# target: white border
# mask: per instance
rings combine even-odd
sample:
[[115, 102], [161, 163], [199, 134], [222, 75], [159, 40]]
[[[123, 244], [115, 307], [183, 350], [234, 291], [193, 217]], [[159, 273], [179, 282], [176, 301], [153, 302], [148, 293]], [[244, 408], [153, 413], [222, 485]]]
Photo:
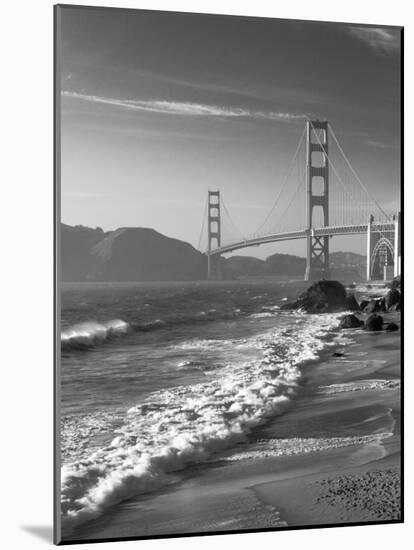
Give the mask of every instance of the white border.
[[[1, 185], [0, 189], [1, 265], [0, 307], [1, 331], [1, 443], [1, 544], [9, 550], [24, 549], [51, 544], [28, 532], [22, 526], [52, 526], [52, 336], [53, 332], [52, 305], [52, 68], [52, 0], [10, 0], [2, 4], [1, 65]], [[411, 100], [414, 96], [411, 28], [414, 22], [407, 0], [384, 1], [348, 0], [343, 2], [298, 0], [288, 2], [246, 1], [132, 1], [89, 0], [88, 5], [124, 7], [307, 19], [401, 25], [406, 26], [406, 186], [406, 202], [412, 204], [412, 169], [409, 165], [413, 142], [408, 133], [414, 124]], [[259, 545], [264, 548], [304, 548], [311, 549], [365, 547], [388, 548], [396, 544], [405, 549], [408, 539], [414, 539], [412, 494], [414, 466], [411, 437], [406, 438], [406, 525], [396, 525], [285, 532], [106, 544], [104, 548], [126, 547], [183, 549], [195, 545], [199, 548], [249, 547]], [[409, 397], [412, 380], [409, 342], [406, 347], [406, 431], [409, 435], [413, 411]], [[406, 226], [406, 311], [410, 310], [412, 295], [409, 286], [412, 258], [409, 250], [411, 231]], [[410, 211], [405, 208], [406, 220], [410, 219]], [[98, 546], [82, 545], [86, 549]]]

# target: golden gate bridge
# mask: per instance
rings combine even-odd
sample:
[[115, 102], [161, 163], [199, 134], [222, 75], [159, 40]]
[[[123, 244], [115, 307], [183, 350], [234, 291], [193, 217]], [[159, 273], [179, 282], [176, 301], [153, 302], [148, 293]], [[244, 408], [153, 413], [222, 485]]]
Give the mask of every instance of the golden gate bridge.
[[[329, 254], [330, 239], [339, 235], [366, 235], [366, 281], [378, 276], [387, 278], [391, 267], [393, 276], [400, 275], [401, 223], [400, 213], [387, 213], [373, 196], [357, 174], [341, 146], [331, 125], [325, 120], [307, 120], [279, 192], [267, 216], [253, 234], [244, 235], [234, 222], [219, 190], [209, 190], [198, 248], [208, 256], [208, 279], [221, 278], [220, 256], [244, 248], [270, 243], [299, 239], [306, 239], [306, 260], [305, 281], [330, 277]], [[203, 238], [208, 241], [203, 247]]]

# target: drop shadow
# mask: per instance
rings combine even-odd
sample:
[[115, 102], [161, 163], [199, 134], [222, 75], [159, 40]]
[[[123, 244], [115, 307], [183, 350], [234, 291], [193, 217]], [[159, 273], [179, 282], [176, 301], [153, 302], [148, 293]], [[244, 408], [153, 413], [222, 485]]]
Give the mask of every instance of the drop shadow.
[[29, 526], [25, 525], [20, 527], [27, 532], [46, 542], [53, 543], [53, 526]]

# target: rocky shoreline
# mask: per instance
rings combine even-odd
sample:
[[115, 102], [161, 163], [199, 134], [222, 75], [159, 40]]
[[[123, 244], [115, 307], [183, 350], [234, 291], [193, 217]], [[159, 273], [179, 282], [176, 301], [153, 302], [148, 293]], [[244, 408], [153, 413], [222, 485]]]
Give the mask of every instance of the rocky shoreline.
[[[402, 299], [401, 294], [401, 284], [400, 279], [396, 278], [391, 283], [388, 290], [384, 296], [376, 296], [369, 300], [364, 299], [359, 302], [353, 293], [348, 293], [343, 285], [337, 281], [320, 281], [313, 284], [294, 301], [283, 305], [281, 309], [286, 310], [299, 310], [308, 313], [332, 313], [344, 311], [352, 311], [353, 313], [347, 314], [341, 319], [339, 328], [346, 329], [362, 328], [369, 331], [394, 331], [399, 330], [399, 326], [394, 322], [385, 322], [380, 313], [400, 312]], [[371, 314], [366, 318], [362, 320], [357, 313]]]

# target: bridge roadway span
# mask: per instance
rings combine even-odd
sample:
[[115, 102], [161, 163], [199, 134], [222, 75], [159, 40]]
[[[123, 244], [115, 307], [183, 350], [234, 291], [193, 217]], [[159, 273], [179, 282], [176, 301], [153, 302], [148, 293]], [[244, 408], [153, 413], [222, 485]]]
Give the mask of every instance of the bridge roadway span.
[[[209, 254], [210, 256], [228, 253], [240, 249], [254, 246], [258, 246], [262, 244], [305, 238], [309, 235], [309, 230], [304, 229], [299, 231], [288, 232], [275, 234], [271, 234], [266, 236], [255, 237], [233, 243], [233, 244], [222, 246], [211, 250]], [[368, 224], [361, 224], [357, 225], [327, 226], [313, 229], [311, 234], [315, 237], [331, 236], [353, 234], [366, 234], [368, 230]], [[371, 228], [371, 233], [384, 233], [394, 231], [394, 221], [382, 222], [372, 223]]]

